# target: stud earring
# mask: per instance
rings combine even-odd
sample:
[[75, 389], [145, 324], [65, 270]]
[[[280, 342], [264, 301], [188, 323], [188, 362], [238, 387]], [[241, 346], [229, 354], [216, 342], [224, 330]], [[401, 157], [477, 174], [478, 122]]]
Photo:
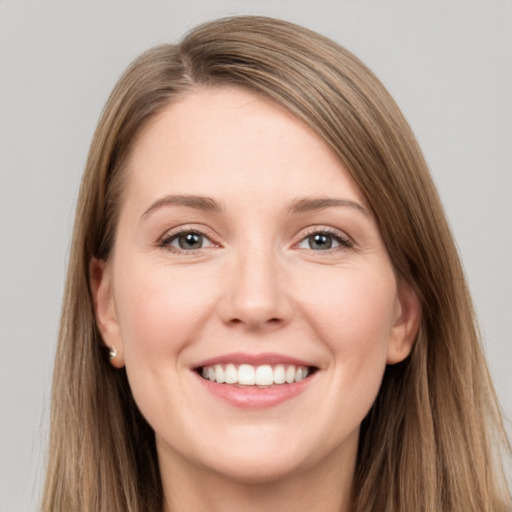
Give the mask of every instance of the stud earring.
[[115, 345], [114, 347], [113, 345], [109, 352], [109, 361], [111, 361], [117, 357], [117, 352], [118, 354], [116, 347], [115, 349]]

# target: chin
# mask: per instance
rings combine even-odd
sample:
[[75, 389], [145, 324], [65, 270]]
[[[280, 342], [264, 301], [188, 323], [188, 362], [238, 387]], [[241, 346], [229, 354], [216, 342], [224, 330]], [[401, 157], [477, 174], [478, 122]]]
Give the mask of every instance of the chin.
[[233, 458], [229, 464], [217, 464], [211, 468], [217, 474], [234, 482], [250, 485], [267, 484], [284, 480], [298, 473], [308, 465], [303, 462], [298, 464], [296, 457], [290, 457], [285, 454], [281, 454], [276, 457], [264, 457], [260, 456], [238, 456]]
[[206, 446], [198, 455], [196, 461], [206, 469], [240, 483], [251, 484], [264, 484], [285, 479], [313, 466], [322, 458], [321, 454], [314, 443], [308, 443], [307, 438], [291, 437], [288, 428], [284, 433], [279, 428], [277, 432], [270, 429], [260, 428], [257, 436], [249, 435], [243, 436], [241, 432], [231, 433], [224, 439], [217, 439], [217, 444], [211, 444], [207, 450]]

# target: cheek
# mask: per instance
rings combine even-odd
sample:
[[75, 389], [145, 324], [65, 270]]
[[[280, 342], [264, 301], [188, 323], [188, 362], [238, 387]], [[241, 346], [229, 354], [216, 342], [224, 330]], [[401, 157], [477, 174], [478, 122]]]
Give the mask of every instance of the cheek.
[[328, 349], [331, 355], [332, 373], [333, 382], [325, 403], [336, 414], [344, 415], [351, 410], [356, 423], [360, 422], [368, 412], [378, 392], [386, 365], [387, 351], [394, 319], [396, 300], [396, 281], [391, 270], [382, 269], [382, 272], [341, 272], [324, 282], [323, 289], [309, 287], [302, 292], [309, 295], [309, 304], [308, 313], [310, 324], [315, 326], [316, 334]]
[[304, 308], [311, 320], [322, 333], [322, 337], [333, 353], [348, 357], [358, 354], [386, 351], [393, 322], [397, 292], [395, 279], [392, 271], [384, 268], [382, 272], [359, 270], [341, 270], [317, 282], [317, 286], [304, 286], [301, 295], [307, 304]]
[[116, 309], [122, 337], [127, 367], [135, 356], [138, 361], [155, 359], [161, 361], [163, 356], [167, 356], [180, 351], [184, 346], [195, 338], [200, 330], [205, 313], [212, 303], [209, 293], [210, 286], [207, 276], [200, 276], [164, 267], [156, 268], [147, 268], [143, 265], [134, 263], [126, 267], [130, 280], [125, 276], [118, 280], [119, 285], [116, 289]]
[[116, 307], [123, 345], [125, 365], [132, 394], [141, 412], [155, 430], [163, 432], [177, 428], [175, 416], [172, 411], [186, 409], [186, 394], [182, 389], [183, 383], [179, 376], [183, 373], [182, 355], [191, 344], [201, 335], [212, 301], [208, 293], [209, 287], [204, 278], [194, 279], [185, 272], [177, 271], [164, 266], [154, 267], [134, 263], [117, 267], [126, 269], [125, 275], [118, 279], [118, 285], [115, 289], [116, 299]]

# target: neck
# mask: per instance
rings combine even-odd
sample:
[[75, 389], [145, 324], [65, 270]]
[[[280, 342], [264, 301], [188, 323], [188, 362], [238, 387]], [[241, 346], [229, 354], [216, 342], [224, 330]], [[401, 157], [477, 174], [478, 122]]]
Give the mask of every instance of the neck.
[[184, 512], [192, 510], [199, 512], [255, 512], [280, 512], [284, 510], [292, 510], [296, 512], [348, 512], [350, 508], [352, 487], [356, 456], [356, 449], [347, 457], [340, 458], [338, 453], [334, 453], [320, 464], [295, 471], [290, 475], [265, 482], [254, 482], [240, 481], [204, 468], [196, 466], [182, 459], [177, 465], [175, 457], [172, 465], [168, 465], [162, 456], [160, 462], [165, 501], [163, 512]]

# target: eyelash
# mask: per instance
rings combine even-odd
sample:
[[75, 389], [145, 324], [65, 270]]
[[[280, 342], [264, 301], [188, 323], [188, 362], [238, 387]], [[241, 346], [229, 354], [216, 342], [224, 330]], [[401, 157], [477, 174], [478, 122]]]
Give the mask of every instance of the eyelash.
[[196, 235], [208, 240], [213, 247], [220, 245], [212, 241], [212, 236], [207, 234], [201, 230], [190, 228], [185, 228], [170, 233], [166, 233], [159, 242], [158, 246], [163, 248], [168, 251], [178, 253], [180, 254], [193, 255], [205, 248], [206, 247], [202, 247], [197, 249], [193, 249], [187, 250], [172, 246], [171, 243], [176, 240], [180, 237], [184, 235]]
[[[339, 246], [322, 250], [308, 249], [316, 253], [329, 254], [339, 251], [350, 249], [354, 247], [353, 243], [347, 236], [342, 236], [340, 232], [331, 228], [320, 227], [312, 226], [306, 233], [293, 247], [296, 247], [309, 238], [315, 235], [327, 235], [340, 245]], [[158, 243], [158, 246], [175, 253], [192, 255], [208, 247], [203, 247], [196, 249], [192, 249], [188, 250], [172, 246], [171, 243], [178, 239], [184, 235], [197, 235], [209, 241], [212, 247], [219, 247], [207, 233], [197, 229], [189, 228], [187, 229], [182, 229], [170, 233], [166, 233]]]
[[340, 245], [337, 247], [321, 250], [317, 250], [309, 249], [316, 253], [320, 253], [324, 255], [333, 253], [339, 251], [343, 251], [348, 249], [352, 249], [354, 246], [353, 242], [346, 236], [343, 236], [339, 231], [332, 228], [321, 227], [317, 226], [313, 226], [307, 230], [305, 235], [301, 239], [298, 243], [294, 244], [295, 246], [305, 241], [314, 235], [326, 235], [330, 237]]

